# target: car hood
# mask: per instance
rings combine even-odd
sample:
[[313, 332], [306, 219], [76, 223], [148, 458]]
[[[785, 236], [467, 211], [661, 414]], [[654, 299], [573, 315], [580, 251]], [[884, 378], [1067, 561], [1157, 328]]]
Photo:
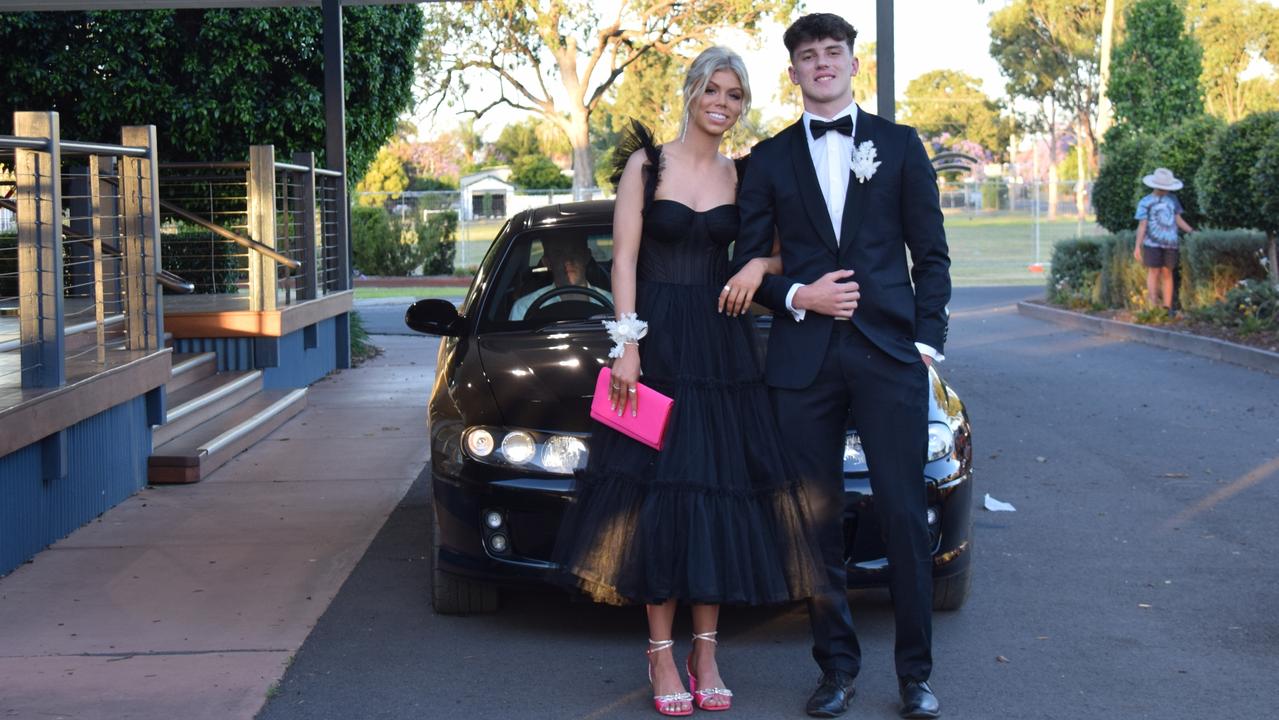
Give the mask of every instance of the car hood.
[[557, 325], [536, 333], [496, 333], [482, 336], [478, 339], [481, 361], [504, 425], [545, 431], [590, 432], [589, 408], [596, 378], [600, 369], [609, 363], [607, 337], [597, 321], [589, 324]]

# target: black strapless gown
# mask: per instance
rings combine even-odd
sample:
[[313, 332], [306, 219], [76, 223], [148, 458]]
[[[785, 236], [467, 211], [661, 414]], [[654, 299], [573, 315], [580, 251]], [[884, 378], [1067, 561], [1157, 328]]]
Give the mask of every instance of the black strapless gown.
[[640, 346], [642, 382], [675, 399], [663, 449], [660, 453], [596, 422], [587, 467], [576, 474], [574, 499], [564, 519], [553, 556], [566, 573], [564, 579], [601, 603], [660, 603], [670, 599], [699, 603], [755, 605], [786, 602], [811, 596], [823, 581], [803, 493], [779, 443], [779, 434], [762, 376], [757, 337], [750, 315], [731, 317], [717, 313], [717, 296], [729, 276], [728, 245], [737, 237], [738, 207], [728, 204], [699, 213], [676, 201], [658, 199], [646, 204], [637, 270], [636, 312], [650, 327]]

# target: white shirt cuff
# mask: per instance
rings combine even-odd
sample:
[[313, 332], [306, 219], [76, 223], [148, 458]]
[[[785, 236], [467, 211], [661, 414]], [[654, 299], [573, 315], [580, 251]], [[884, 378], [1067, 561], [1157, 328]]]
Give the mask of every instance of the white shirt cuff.
[[944, 355], [940, 354], [936, 349], [929, 345], [917, 342], [915, 344], [921, 355], [925, 355], [931, 358], [936, 362], [940, 362], [945, 360]]
[[785, 298], [785, 305], [788, 311], [790, 311], [796, 322], [804, 321], [806, 310], [793, 308], [793, 299], [798, 289], [802, 287], [802, 283], [796, 283], [791, 286]]

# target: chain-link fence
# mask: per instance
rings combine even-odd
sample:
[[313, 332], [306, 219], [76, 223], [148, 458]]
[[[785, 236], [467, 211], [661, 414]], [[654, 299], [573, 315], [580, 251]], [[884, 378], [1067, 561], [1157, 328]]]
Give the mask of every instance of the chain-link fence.
[[[1053, 243], [1063, 239], [1105, 233], [1095, 222], [1091, 199], [1091, 183], [1062, 182], [1053, 184], [989, 178], [982, 181], [940, 181], [939, 188], [952, 260], [952, 274], [956, 285], [1038, 284], [1050, 261]], [[571, 190], [508, 192], [500, 188], [492, 190], [403, 192], [399, 193], [356, 193], [355, 205], [380, 208], [398, 229], [428, 222], [435, 214], [451, 213], [458, 217], [452, 265], [456, 273], [465, 274], [478, 266], [507, 219], [529, 208], [574, 201]], [[597, 188], [586, 193], [588, 198], [605, 197]], [[360, 239], [358, 226], [353, 239], [358, 257]]]

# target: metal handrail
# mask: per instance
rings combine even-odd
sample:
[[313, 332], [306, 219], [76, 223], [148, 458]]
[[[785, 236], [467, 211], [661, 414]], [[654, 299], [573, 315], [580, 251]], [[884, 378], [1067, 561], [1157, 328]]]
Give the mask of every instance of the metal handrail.
[[258, 241], [243, 237], [181, 207], [167, 201], [159, 200], [160, 207], [184, 219], [201, 226], [217, 235], [263, 255], [290, 269], [296, 270], [301, 268], [301, 263]]
[[[195, 290], [195, 284], [170, 271], [162, 269], [157, 274], [157, 281], [166, 288], [180, 294], [192, 294]], [[71, 230], [64, 222], [63, 234], [67, 239], [80, 244], [91, 244], [92, 238]], [[123, 253], [114, 244], [102, 240], [102, 248], [104, 252], [115, 257], [123, 257]], [[15, 201], [5, 198], [0, 198], [0, 208], [8, 209], [16, 213], [17, 205]]]
[[[70, 141], [62, 141], [57, 144], [63, 154], [88, 154], [139, 157], [146, 157], [148, 153], [146, 148], [107, 144]], [[9, 136], [0, 136], [0, 148], [46, 150], [51, 146], [51, 140], [44, 138], [36, 138]]]

